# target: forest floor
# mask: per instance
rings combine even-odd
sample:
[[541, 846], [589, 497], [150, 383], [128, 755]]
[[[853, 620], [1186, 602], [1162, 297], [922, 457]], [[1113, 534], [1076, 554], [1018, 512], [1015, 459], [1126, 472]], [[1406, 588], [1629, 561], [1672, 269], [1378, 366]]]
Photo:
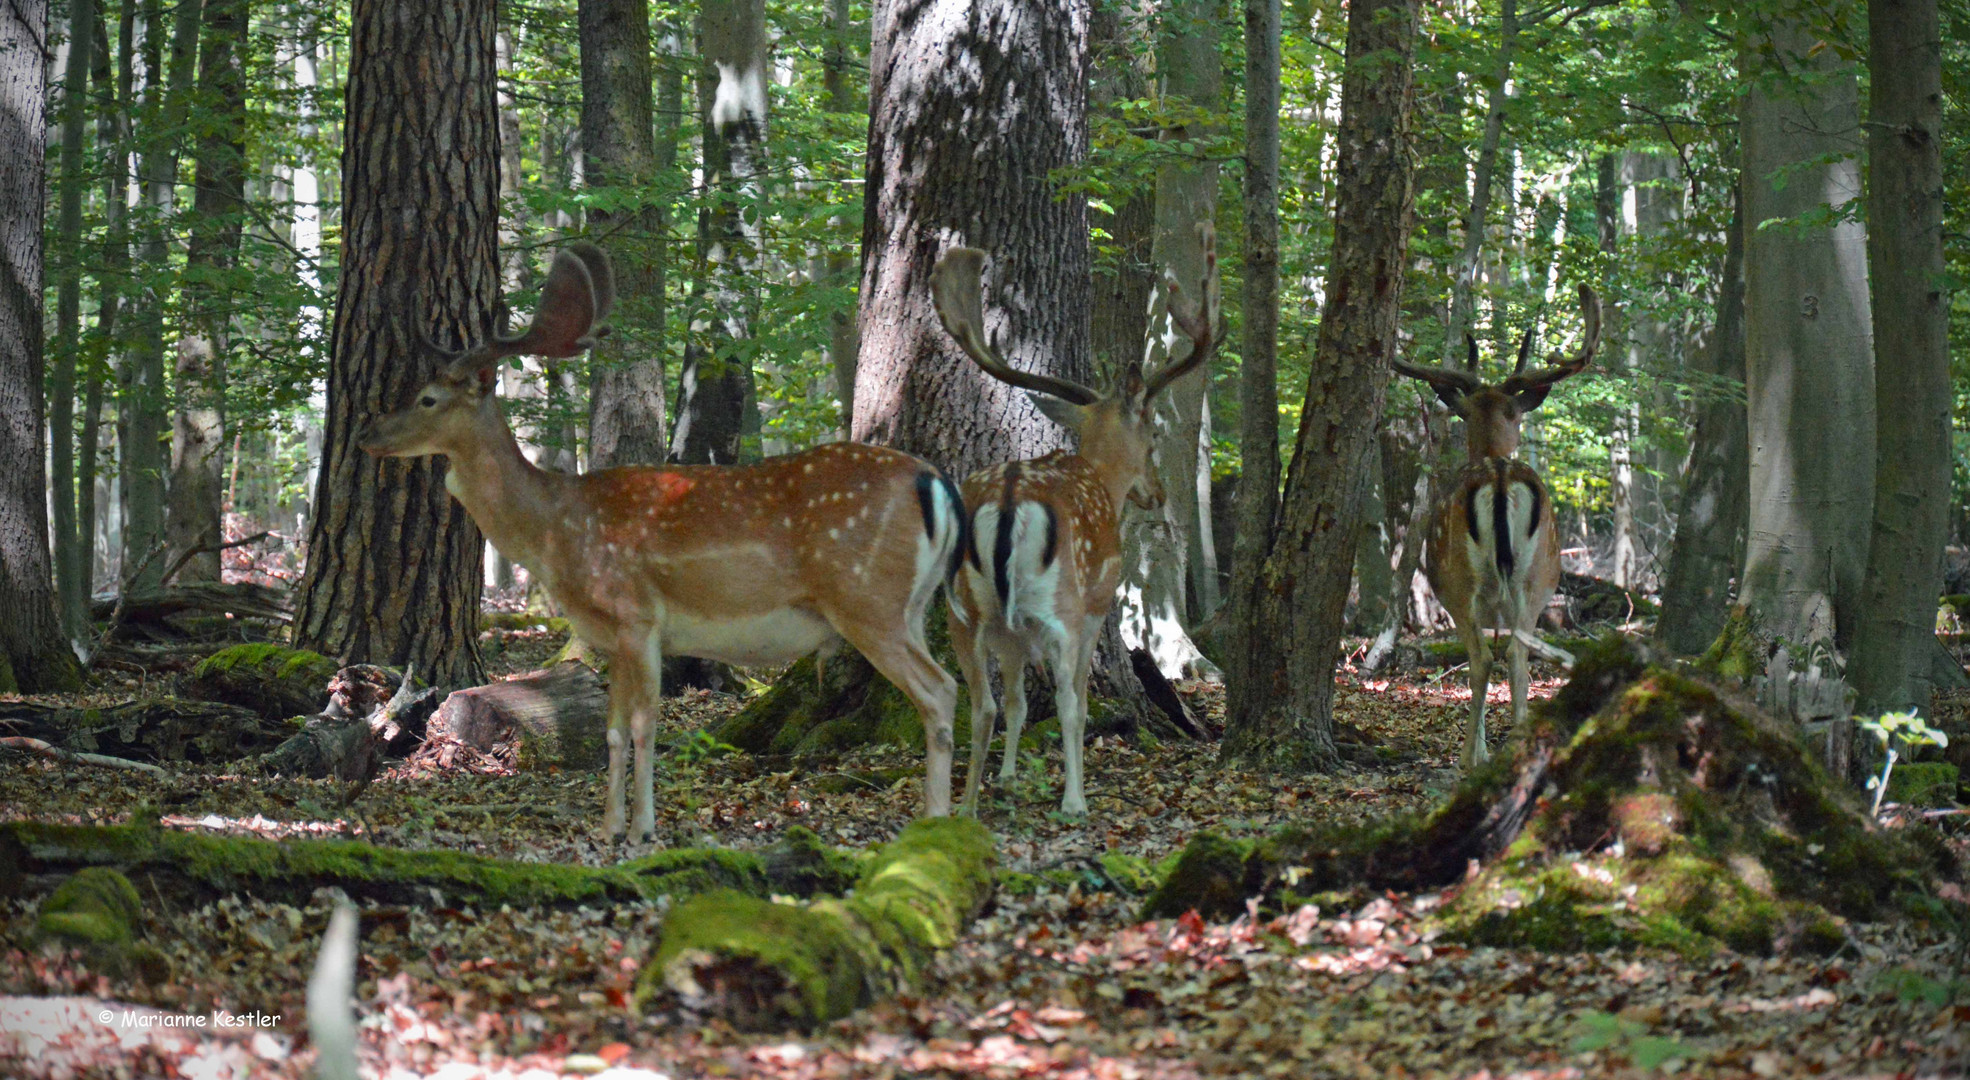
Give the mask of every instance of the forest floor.
[[[1110, 738], [1089, 748], [1090, 819], [1077, 825], [1057, 817], [1058, 749], [1009, 790], [994, 786], [985, 811], [1006, 876], [994, 905], [941, 960], [921, 996], [882, 1003], [812, 1035], [746, 1035], [669, 1015], [632, 1018], [624, 1001], [664, 919], [661, 904], [565, 912], [405, 908], [365, 911], [357, 998], [365, 1067], [381, 1077], [875, 1077], [1617, 1077], [1671, 1072], [1714, 1077], [1950, 1077], [1970, 1073], [1970, 1002], [1963, 942], [1889, 927], [1853, 926], [1853, 943], [1829, 960], [1630, 953], [1562, 955], [1450, 945], [1417, 931], [1437, 896], [1387, 896], [1354, 911], [1301, 911], [1222, 924], [1138, 918], [1139, 897], [1119, 894], [1095, 861], [1109, 848], [1161, 860], [1202, 830], [1255, 838], [1285, 823], [1356, 822], [1429, 808], [1453, 787], [1468, 693], [1461, 677], [1370, 680], [1342, 676], [1336, 713], [1380, 751], [1331, 774], [1286, 780], [1217, 766], [1214, 748], [1173, 744], [1146, 751]], [[170, 960], [171, 979], [156, 985], [91, 971], [79, 957], [31, 944], [32, 903], [0, 904], [0, 1077], [308, 1076], [303, 994], [332, 897], [298, 907], [235, 898], [187, 911], [149, 905], [146, 932]], [[387, 774], [341, 815], [326, 784], [204, 775], [168, 780], [0, 754], [0, 820], [114, 824], [147, 802], [173, 827], [270, 836], [343, 835], [410, 849], [450, 849], [528, 860], [603, 864], [620, 855], [592, 838], [604, 794], [599, 776]], [[917, 755], [874, 748], [820, 764], [722, 756], [691, 736], [744, 702], [702, 692], [665, 703], [673, 746], [658, 779], [659, 833], [668, 843], [763, 847], [796, 823], [839, 845], [863, 848], [892, 838], [918, 808]], [[556, 643], [509, 634], [495, 663], [512, 672], [535, 665]], [[219, 1013], [262, 1020], [257, 1027], [164, 1028], [165, 1018]], [[1221, 693], [1202, 684], [1184, 687], [1198, 708], [1221, 711]], [[134, 694], [118, 675], [87, 695], [100, 701]], [[1509, 735], [1509, 703], [1495, 687], [1494, 737]]]

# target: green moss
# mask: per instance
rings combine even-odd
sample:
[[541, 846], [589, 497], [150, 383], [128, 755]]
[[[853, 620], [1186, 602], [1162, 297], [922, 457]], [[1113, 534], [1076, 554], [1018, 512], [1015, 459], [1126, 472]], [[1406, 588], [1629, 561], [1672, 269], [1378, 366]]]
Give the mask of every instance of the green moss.
[[1244, 910], [1247, 893], [1244, 888], [1246, 856], [1252, 845], [1229, 840], [1214, 833], [1204, 832], [1197, 835], [1185, 847], [1176, 863], [1144, 904], [1144, 918], [1178, 917], [1193, 909], [1208, 917], [1230, 917]]
[[1888, 800], [1916, 807], [1931, 808], [1947, 806], [1954, 802], [1959, 783], [1959, 771], [1956, 765], [1945, 762], [1905, 762], [1896, 764], [1891, 774], [1887, 795]]
[[1766, 645], [1756, 630], [1747, 606], [1734, 606], [1717, 638], [1698, 661], [1699, 669], [1715, 676], [1740, 681], [1748, 680], [1763, 671]]
[[242, 668], [283, 680], [302, 674], [323, 684], [338, 670], [335, 662], [315, 652], [289, 649], [273, 643], [246, 643], [221, 650], [201, 660], [191, 673], [193, 679], [204, 679], [233, 672]]
[[1111, 849], [1101, 854], [1100, 863], [1104, 876], [1118, 889], [1132, 895], [1139, 895], [1153, 891], [1161, 880], [1147, 859]]
[[42, 935], [88, 946], [122, 946], [133, 940], [136, 926], [141, 915], [141, 904], [135, 888], [123, 874], [105, 867], [90, 867], [77, 872], [58, 886], [42, 903], [37, 920], [37, 931]]
[[566, 635], [572, 633], [570, 625], [565, 618], [548, 616], [526, 612], [483, 612], [480, 617], [480, 630], [528, 631], [545, 630], [556, 635]]

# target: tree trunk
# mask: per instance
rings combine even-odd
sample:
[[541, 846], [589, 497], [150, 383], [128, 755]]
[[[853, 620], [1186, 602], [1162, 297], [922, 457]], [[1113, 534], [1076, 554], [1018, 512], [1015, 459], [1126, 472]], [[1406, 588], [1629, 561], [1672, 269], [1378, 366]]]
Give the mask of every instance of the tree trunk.
[[1475, 309], [1475, 291], [1482, 262], [1483, 244], [1487, 237], [1493, 186], [1509, 97], [1506, 90], [1510, 82], [1519, 29], [1517, 0], [1501, 0], [1500, 35], [1494, 80], [1487, 88], [1488, 110], [1473, 175], [1469, 213], [1466, 218], [1462, 249], [1452, 275], [1450, 315], [1444, 339], [1444, 363], [1460, 364], [1465, 346], [1465, 335], [1471, 332]]
[[[851, 67], [853, 58], [851, 10], [849, 0], [827, 0], [827, 38], [823, 78], [824, 109], [837, 114], [858, 114], [866, 111], [860, 95], [851, 90]], [[841, 438], [850, 438], [859, 341], [854, 309], [834, 312], [830, 319], [829, 354], [835, 380]], [[831, 250], [824, 262], [824, 276], [830, 288], [846, 290], [855, 284], [850, 258], [844, 251]]]
[[[122, 4], [120, 62], [113, 70], [105, 19], [97, 8], [91, 76], [98, 105], [97, 143], [101, 152], [105, 224], [96, 332], [105, 347], [104, 357], [114, 356], [123, 282], [130, 268], [126, 218], [128, 192], [128, 104], [133, 83], [134, 55], [129, 40], [134, 30], [135, 4]], [[84, 605], [92, 592], [97, 568], [97, 483], [100, 473], [100, 442], [106, 362], [91, 363], [87, 374], [77, 476], [77, 523]], [[114, 534], [105, 529], [105, 543], [114, 543]]]
[[[171, 21], [168, 62], [164, 50], [166, 31], [165, 5], [159, 0], [146, 0], [143, 51], [146, 113], [150, 120], [140, 147], [139, 180], [149, 217], [138, 261], [149, 270], [143, 295], [136, 297], [135, 340], [120, 375], [118, 438], [124, 507], [123, 566], [133, 572], [165, 537], [165, 417], [167, 405], [164, 371], [164, 326], [170, 231], [185, 126], [197, 56], [204, 0], [180, 0]], [[153, 559], [138, 586], [155, 587], [167, 560]]]
[[46, 0], [23, 0], [0, 9], [0, 610], [8, 613], [0, 621], [0, 688], [31, 693], [72, 688], [80, 680], [75, 658], [62, 636], [55, 606], [42, 449], [43, 307], [42, 296], [46, 69], [43, 54], [47, 30]]
[[67, 53], [62, 83], [56, 260], [57, 313], [48, 406], [53, 522], [53, 552], [58, 612], [64, 633], [73, 642], [86, 633], [87, 565], [83, 555], [82, 523], [78, 523], [74, 447], [74, 408], [80, 340], [82, 204], [86, 182], [83, 147], [88, 74], [93, 56], [96, 18], [91, 0], [69, 0]]
[[[1748, 452], [1745, 405], [1731, 393], [1711, 398], [1700, 406], [1683, 479], [1677, 521], [1656, 635], [1677, 654], [1703, 653], [1723, 629], [1731, 599], [1731, 584], [1738, 574], [1747, 514]], [[1706, 374], [1739, 385], [1744, 377], [1744, 221], [1741, 204], [1735, 205], [1728, 229], [1715, 320], [1707, 354]]]
[[664, 383], [663, 287], [665, 218], [661, 204], [646, 202], [656, 168], [652, 128], [652, 74], [648, 0], [582, 0], [578, 7], [581, 54], [582, 104], [581, 120], [585, 184], [616, 195], [588, 212], [588, 233], [615, 253], [617, 304], [614, 332], [591, 353], [590, 469], [663, 462], [666, 445]]
[[[1145, 649], [1165, 677], [1174, 678], [1216, 670], [1191, 641], [1186, 626], [1205, 617], [1217, 604], [1216, 557], [1210, 534], [1208, 430], [1205, 426], [1208, 366], [1177, 381], [1155, 402], [1154, 425], [1157, 465], [1167, 500], [1159, 511], [1126, 515], [1123, 542], [1124, 577], [1119, 604], [1123, 639], [1133, 648]], [[1203, 256], [1196, 225], [1216, 218], [1218, 170], [1214, 162], [1180, 160], [1160, 167], [1156, 180], [1151, 272], [1171, 272], [1181, 284], [1203, 279]], [[1172, 106], [1216, 111], [1222, 96], [1222, 67], [1213, 5], [1202, 0], [1177, 0], [1159, 12], [1158, 53], [1163, 96]], [[1169, 362], [1169, 343], [1182, 338], [1172, 325], [1165, 290], [1154, 290], [1143, 356], [1144, 369], [1152, 371]], [[1163, 142], [1177, 146], [1207, 133], [1178, 125], [1162, 133]]]
[[1245, 640], [1250, 666], [1245, 679], [1230, 680], [1224, 757], [1279, 768], [1323, 766], [1333, 761], [1333, 679], [1358, 517], [1354, 466], [1381, 413], [1391, 358], [1398, 354], [1402, 291], [1413, 207], [1410, 117], [1413, 79], [1411, 64], [1418, 0], [1370, 0], [1350, 7], [1337, 152], [1335, 232], [1327, 289], [1302, 417], [1277, 529], [1271, 535]]
[[680, 381], [677, 423], [670, 442], [670, 460], [691, 464], [729, 464], [740, 460], [746, 435], [757, 429], [750, 348], [758, 307], [759, 278], [763, 271], [760, 243], [761, 183], [764, 169], [767, 102], [764, 0], [707, 0], [701, 11], [703, 61], [700, 96], [706, 186], [717, 193], [710, 206], [699, 213], [699, 239], [704, 268], [698, 300], [711, 332], [702, 342], [695, 332], [687, 342]]
[[1875, 344], [1877, 433], [1871, 542], [1850, 667], [1862, 715], [1928, 705], [1935, 622], [1948, 522], [1952, 466], [1949, 297], [1944, 290], [1943, 203], [1940, 26], [1936, 0], [1871, 0], [1868, 6], [1870, 93], [1868, 136], [1868, 249]]
[[[1633, 457], [1640, 408], [1632, 400], [1616, 407], [1609, 443], [1609, 493], [1612, 536], [1608, 577], [1624, 589], [1632, 584], [1637, 548]], [[1604, 152], [1597, 161], [1595, 209], [1600, 250], [1611, 263], [1617, 259], [1622, 229], [1622, 175], [1617, 155]]]
[[476, 648], [482, 545], [480, 532], [443, 488], [445, 465], [435, 458], [373, 460], [355, 446], [354, 434], [369, 417], [402, 401], [436, 369], [416, 344], [426, 334], [444, 348], [490, 335], [498, 302], [498, 166], [493, 2], [458, 0], [412, 5], [358, 0], [352, 12], [353, 39], [344, 150], [344, 253], [334, 329], [324, 454], [295, 624], [296, 645], [349, 661], [416, 666], [436, 687], [449, 688], [481, 682]]
[[1274, 533], [1279, 500], [1277, 355], [1279, 256], [1278, 182], [1280, 138], [1281, 0], [1243, 0], [1246, 164], [1242, 176], [1245, 271], [1241, 283], [1242, 332], [1240, 382], [1240, 442], [1242, 471], [1237, 489], [1230, 594], [1226, 680], [1230, 689], [1250, 684], [1263, 669], [1256, 653], [1261, 605], [1265, 602], [1263, 576]]
[[1050, 171], [1080, 163], [1087, 150], [1086, 91], [1087, 4], [1025, 5], [1009, 0], [934, 0], [927, 5], [879, 0], [872, 13], [871, 116], [864, 221], [859, 355], [853, 436], [917, 453], [961, 476], [997, 463], [1065, 447], [1068, 433], [1041, 416], [1024, 394], [980, 372], [941, 328], [932, 306], [928, 278], [938, 255], [949, 246], [971, 245], [988, 251], [986, 317], [1007, 361], [1019, 368], [1092, 383], [1088, 320], [1089, 273], [1085, 199], [1057, 199]]
[[1747, 43], [1741, 62], [1748, 84], [1741, 120], [1745, 217], [1748, 225], [1746, 260], [1746, 332], [1750, 510], [1742, 598], [1761, 630], [1792, 641], [1833, 640], [1844, 645], [1858, 617], [1873, 501], [1875, 406], [1864, 228], [1859, 223], [1761, 228], [1756, 225], [1842, 205], [1860, 195], [1858, 83], [1848, 63], [1821, 44], [1821, 31], [1795, 19], [1780, 19], [1762, 37]]
[[[245, 0], [207, 0], [199, 61], [199, 81], [206, 119], [200, 124], [194, 157], [194, 193], [185, 274], [185, 328], [176, 347], [176, 398], [166, 520], [166, 545], [174, 555], [222, 543], [225, 355], [231, 291], [225, 280], [238, 259], [243, 212], [245, 169], [245, 86], [242, 51], [247, 47], [248, 20]], [[219, 581], [220, 557], [216, 550], [192, 556], [180, 572], [185, 582]]]

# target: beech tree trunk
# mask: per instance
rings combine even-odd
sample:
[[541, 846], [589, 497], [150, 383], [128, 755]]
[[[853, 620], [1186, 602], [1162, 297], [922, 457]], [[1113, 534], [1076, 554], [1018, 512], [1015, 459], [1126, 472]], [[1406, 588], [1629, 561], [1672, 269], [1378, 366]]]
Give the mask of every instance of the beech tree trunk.
[[1418, 0], [1360, 0], [1349, 9], [1336, 170], [1335, 235], [1322, 314], [1299, 431], [1279, 517], [1257, 580], [1252, 624], [1244, 632], [1249, 666], [1243, 679], [1230, 679], [1223, 757], [1280, 769], [1327, 766], [1334, 758], [1332, 706], [1333, 682], [1359, 512], [1354, 467], [1381, 414], [1391, 359], [1397, 354], [1403, 282], [1413, 208], [1410, 114], [1413, 82], [1412, 59]]
[[[1747, 515], [1748, 451], [1745, 404], [1732, 394], [1709, 399], [1699, 407], [1681, 491], [1676, 528], [1662, 598], [1656, 636], [1677, 653], [1692, 654], [1705, 652], [1723, 629], [1731, 599], [1731, 586], [1740, 569]], [[1715, 319], [1705, 356], [1706, 374], [1741, 385], [1744, 375], [1744, 222], [1741, 203], [1735, 204], [1728, 231]]]
[[43, 234], [46, 71], [42, 52], [47, 34], [46, 0], [22, 0], [0, 7], [0, 613], [0, 688], [30, 693], [68, 689], [80, 682], [76, 660], [62, 636], [55, 606], [43, 459]]
[[[851, 10], [849, 0], [827, 0], [827, 44], [824, 56], [823, 88], [824, 108], [831, 113], [860, 115], [866, 112], [866, 103], [859, 99], [863, 96], [852, 89]], [[851, 429], [859, 342], [855, 310], [838, 311], [830, 318], [829, 355], [834, 374], [841, 438], [848, 438]], [[831, 250], [822, 262], [822, 275], [831, 287], [845, 290], [856, 284], [850, 258], [845, 250]]]
[[53, 554], [59, 614], [65, 636], [79, 641], [86, 631], [87, 567], [82, 539], [85, 524], [77, 520], [74, 405], [80, 345], [82, 202], [86, 184], [83, 147], [88, 75], [94, 49], [95, 16], [91, 0], [70, 0], [67, 51], [61, 95], [60, 162], [56, 231], [59, 241], [55, 270], [57, 303], [48, 407], [49, 460], [53, 518]]
[[763, 269], [760, 246], [760, 204], [768, 104], [764, 0], [707, 0], [701, 11], [703, 62], [700, 78], [705, 184], [718, 192], [710, 207], [700, 212], [699, 243], [703, 269], [697, 301], [709, 332], [702, 340], [695, 331], [686, 344], [680, 382], [677, 420], [670, 447], [670, 460], [690, 464], [732, 464], [741, 458], [745, 437], [758, 431], [749, 345], [758, 311], [758, 290]]
[[1040, 415], [1025, 395], [978, 370], [943, 330], [930, 302], [929, 275], [939, 253], [966, 244], [988, 252], [985, 276], [987, 331], [998, 335], [1001, 352], [1013, 366], [1092, 383], [1088, 311], [1090, 267], [1085, 199], [1059, 199], [1049, 172], [1081, 162], [1086, 151], [1087, 0], [1042, 5], [1010, 0], [878, 0], [872, 12], [871, 115], [864, 217], [859, 359], [852, 431], [855, 438], [918, 453], [961, 477], [986, 466], [1066, 447], [1068, 433]]
[[591, 208], [588, 213], [589, 235], [615, 254], [617, 301], [614, 332], [591, 353], [590, 469], [633, 463], [661, 464], [666, 450], [664, 375], [664, 258], [665, 214], [661, 205], [645, 200], [656, 171], [652, 124], [652, 71], [648, 0], [583, 0], [578, 6], [581, 58], [584, 179], [588, 187], [614, 191], [622, 209]]
[[1864, 228], [1858, 222], [1762, 228], [1756, 224], [1842, 205], [1860, 196], [1858, 80], [1848, 63], [1823, 46], [1823, 32], [1794, 17], [1776, 19], [1766, 33], [1747, 43], [1741, 62], [1748, 88], [1742, 108], [1743, 199], [1748, 226], [1746, 260], [1746, 332], [1750, 510], [1742, 599], [1763, 631], [1796, 642], [1830, 640], [1845, 646], [1858, 617], [1873, 505], [1875, 398]]
[[[202, 546], [215, 547], [222, 541], [225, 358], [231, 298], [225, 279], [239, 257], [245, 178], [245, 85], [242, 52], [247, 45], [248, 22], [245, 0], [207, 0], [199, 63], [199, 81], [204, 113], [194, 153], [194, 191], [184, 283], [186, 310], [176, 358], [176, 396], [166, 519], [166, 544], [173, 557]], [[180, 581], [195, 582], [220, 580], [220, 555], [216, 550], [193, 556], [180, 570]]]
[[329, 656], [400, 667], [410, 662], [436, 686], [448, 689], [481, 681], [476, 645], [483, 543], [480, 532], [445, 488], [442, 458], [374, 460], [357, 448], [354, 435], [371, 416], [396, 407], [437, 369], [418, 347], [420, 333], [451, 349], [491, 334], [498, 304], [498, 150], [493, 3], [489, 0], [438, 0], [416, 5], [360, 0], [354, 5], [344, 159], [344, 251], [330, 363], [327, 426], [306, 567], [295, 616], [295, 644]]
[[1871, 270], [1877, 432], [1871, 541], [1850, 668], [1862, 715], [1929, 704], [1929, 675], [1950, 501], [1952, 453], [1948, 293], [1944, 291], [1942, 128], [1940, 26], [1936, 0], [1870, 0], [1868, 7], [1870, 92], [1868, 135], [1868, 263]]

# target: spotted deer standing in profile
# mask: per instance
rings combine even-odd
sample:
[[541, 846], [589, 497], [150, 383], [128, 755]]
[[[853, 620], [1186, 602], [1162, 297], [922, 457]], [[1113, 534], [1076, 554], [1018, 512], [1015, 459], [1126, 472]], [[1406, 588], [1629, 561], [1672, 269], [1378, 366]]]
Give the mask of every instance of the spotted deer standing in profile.
[[1145, 379], [1139, 360], [1129, 363], [1107, 395], [1064, 379], [1019, 371], [1005, 362], [983, 332], [982, 251], [959, 247], [946, 252], [932, 272], [933, 299], [943, 325], [968, 356], [992, 377], [1027, 391], [1041, 413], [1079, 435], [1079, 452], [1058, 451], [977, 471], [964, 482], [963, 498], [972, 515], [972, 547], [951, 591], [951, 638], [972, 702], [972, 750], [962, 806], [974, 815], [995, 719], [988, 661], [997, 659], [1004, 682], [1005, 746], [1000, 778], [1013, 778], [1026, 709], [1025, 666], [1045, 662], [1051, 671], [1064, 754], [1063, 814], [1085, 815], [1082, 744], [1087, 716], [1087, 690], [1093, 653], [1117, 592], [1121, 571], [1120, 520], [1124, 498], [1150, 510], [1162, 506], [1165, 495], [1152, 460], [1154, 400], [1168, 385], [1204, 364], [1215, 347], [1220, 310], [1214, 231], [1201, 225], [1205, 270], [1196, 307], [1182, 311], [1176, 281], [1169, 281], [1171, 318], [1192, 349]]
[[500, 361], [514, 355], [567, 358], [589, 348], [613, 296], [610, 264], [600, 248], [577, 242], [557, 252], [533, 322], [524, 334], [441, 355], [440, 371], [394, 412], [376, 419], [358, 436], [361, 447], [375, 456], [447, 455], [446, 485], [497, 549], [532, 572], [564, 611], [575, 631], [610, 662], [609, 791], [601, 831], [614, 840], [625, 834], [626, 767], [633, 748], [635, 801], [631, 840], [648, 841], [654, 830], [653, 741], [664, 655], [696, 656], [738, 665], [774, 665], [851, 644], [921, 709], [927, 735], [926, 814], [949, 814], [955, 680], [934, 661], [924, 641], [924, 613], [964, 556], [967, 521], [955, 485], [927, 462], [899, 451], [854, 443], [834, 443], [748, 465], [611, 468], [578, 476], [541, 470], [522, 454], [494, 394]]
[[1445, 406], [1467, 423], [1468, 461], [1447, 486], [1434, 514], [1426, 548], [1428, 577], [1437, 596], [1451, 614], [1469, 657], [1471, 694], [1469, 726], [1460, 764], [1467, 771], [1489, 759], [1484, 713], [1493, 653], [1487, 632], [1497, 627], [1507, 631], [1514, 724], [1522, 725], [1526, 716], [1528, 647], [1570, 662], [1569, 656], [1536, 638], [1532, 629], [1561, 578], [1558, 536], [1549, 491], [1535, 471], [1514, 456], [1520, 440], [1522, 417], [1542, 403], [1555, 384], [1584, 370], [1599, 343], [1601, 308], [1593, 289], [1581, 284], [1579, 294], [1584, 329], [1580, 346], [1571, 356], [1552, 356], [1552, 366], [1526, 373], [1533, 332], [1529, 327], [1520, 343], [1512, 375], [1494, 386], [1479, 379], [1477, 344], [1467, 334], [1468, 368], [1424, 367], [1396, 360], [1395, 371], [1427, 382]]

